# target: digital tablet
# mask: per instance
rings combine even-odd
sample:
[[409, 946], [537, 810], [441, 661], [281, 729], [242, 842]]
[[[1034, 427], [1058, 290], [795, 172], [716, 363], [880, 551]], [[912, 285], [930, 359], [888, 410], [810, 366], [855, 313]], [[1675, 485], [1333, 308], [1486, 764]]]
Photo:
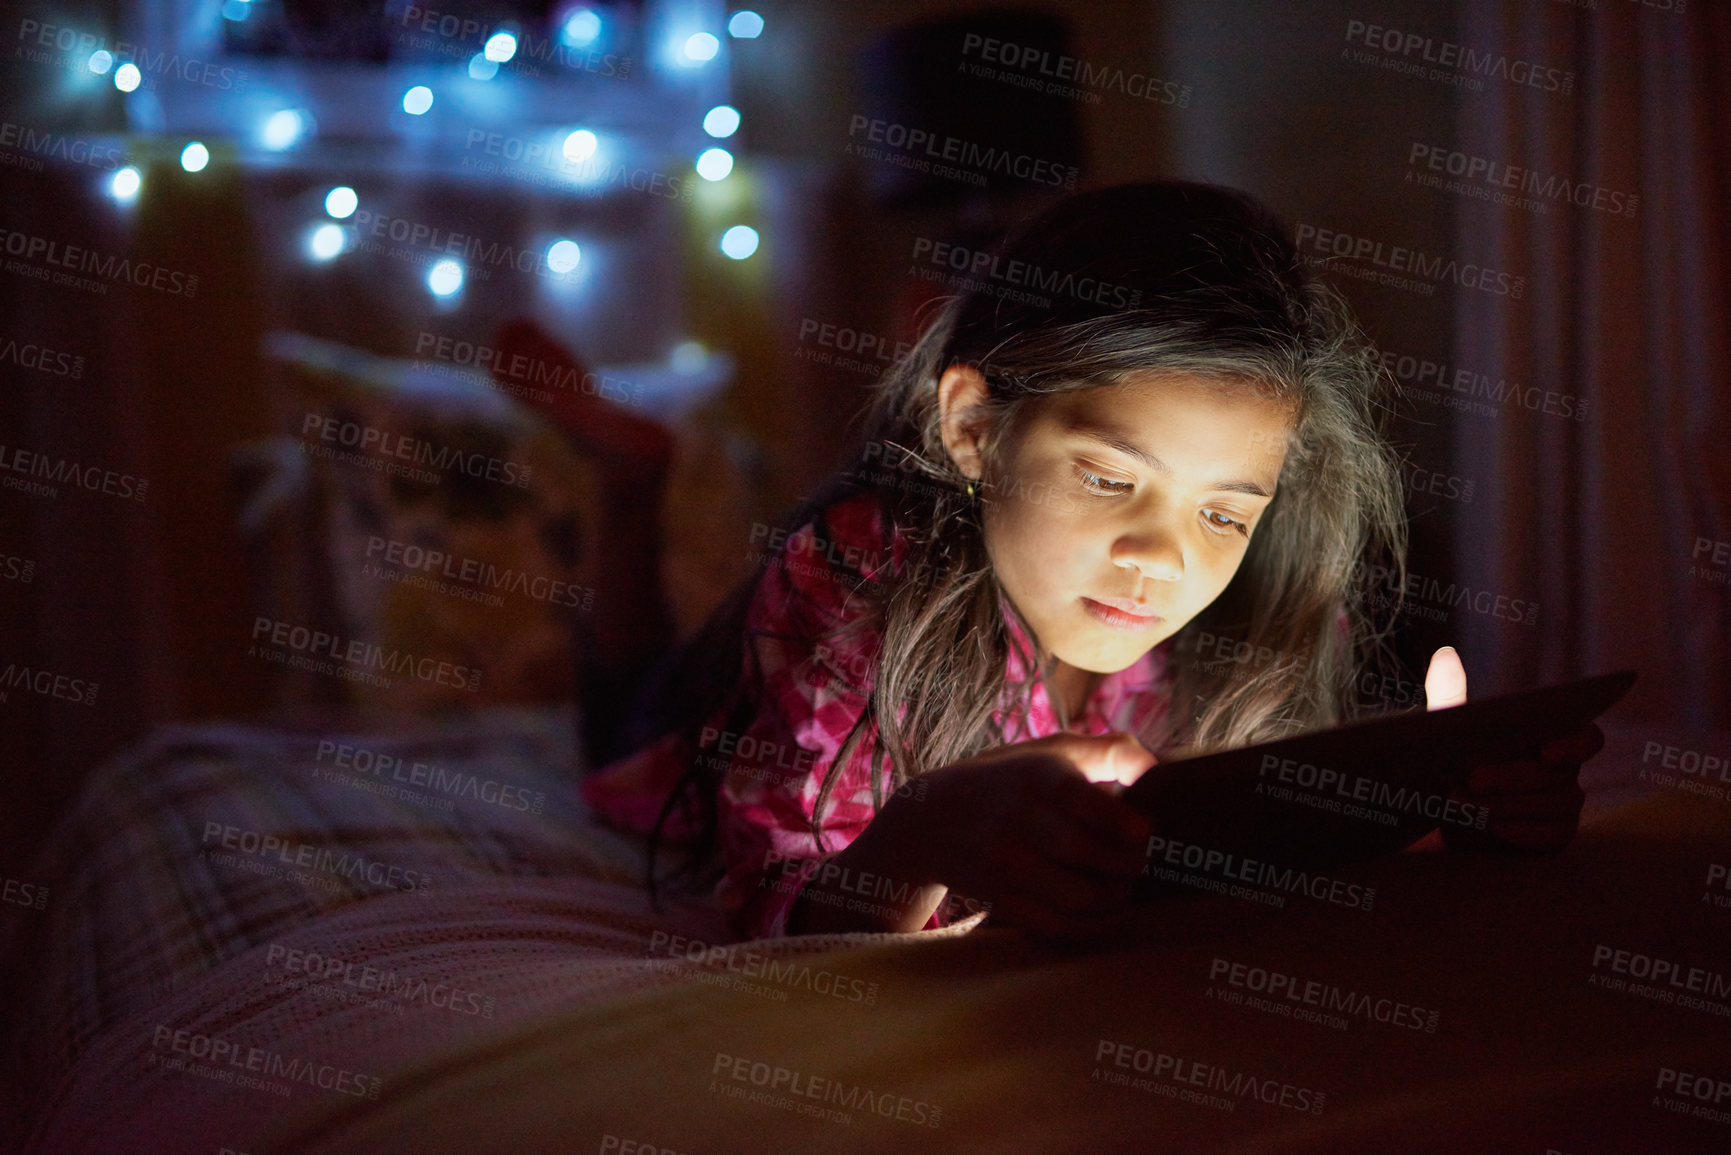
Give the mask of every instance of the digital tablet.
[[1447, 797], [1480, 764], [1532, 757], [1545, 742], [1581, 730], [1621, 698], [1636, 680], [1635, 670], [1623, 670], [1555, 685], [1478, 699], [1443, 709], [1403, 711], [1324, 730], [1237, 749], [1158, 763], [1122, 793], [1151, 820], [1165, 861], [1222, 861], [1221, 854], [1295, 867], [1353, 860], [1399, 850], [1446, 822], [1482, 829], [1488, 817], [1482, 809]]

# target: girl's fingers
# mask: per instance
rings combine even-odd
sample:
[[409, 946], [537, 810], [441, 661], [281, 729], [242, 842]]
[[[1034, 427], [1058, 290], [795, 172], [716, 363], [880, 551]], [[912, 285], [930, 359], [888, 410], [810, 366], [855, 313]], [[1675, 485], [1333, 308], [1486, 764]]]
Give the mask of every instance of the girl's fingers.
[[1539, 819], [1555, 816], [1577, 817], [1584, 802], [1584, 792], [1574, 785], [1544, 790], [1499, 796], [1488, 803], [1489, 816], [1488, 823], [1494, 827], [1499, 821]]
[[1497, 841], [1507, 845], [1530, 850], [1552, 850], [1561, 848], [1571, 841], [1578, 828], [1578, 822], [1571, 819], [1535, 820], [1510, 820], [1500, 823], [1493, 820], [1491, 834]]
[[1051, 799], [1051, 808], [1072, 822], [1109, 841], [1145, 844], [1152, 831], [1151, 823], [1135, 807], [1097, 785], [1075, 776], [1070, 776], [1056, 782]]
[[1591, 724], [1581, 731], [1553, 740], [1542, 747], [1540, 761], [1549, 764], [1582, 763], [1598, 754], [1606, 744], [1602, 729], [1596, 724]]
[[1129, 877], [1139, 873], [1146, 860], [1144, 839], [1103, 837], [1097, 830], [1068, 821], [1060, 814], [1048, 811], [1034, 815], [1032, 844], [1041, 849], [1048, 859], [1069, 868], [1109, 878]]
[[1072, 870], [1047, 860], [1033, 871], [1017, 891], [1026, 900], [1067, 916], [1093, 917], [1108, 913], [1119, 908], [1129, 899], [1133, 880], [1129, 878], [1107, 881], [1096, 876]]
[[1155, 756], [1143, 746], [1134, 735], [1122, 731], [1100, 735], [1086, 735], [1066, 733], [1051, 736], [1045, 740], [1048, 749], [1074, 764], [1089, 781], [1097, 783], [1115, 782], [1125, 785], [1132, 783], [1156, 761]]
[[1469, 779], [1469, 789], [1476, 791], [1501, 792], [1542, 788], [1547, 785], [1575, 779], [1582, 764], [1603, 749], [1605, 740], [1602, 730], [1595, 724], [1569, 735], [1544, 744], [1537, 759], [1525, 759], [1489, 764], [1475, 768]]
[[1445, 646], [1435, 652], [1428, 667], [1424, 683], [1427, 710], [1434, 710], [1463, 704], [1467, 699], [1466, 676], [1462, 662], [1454, 648]]
[[1034, 937], [1064, 942], [1095, 938], [1109, 930], [1118, 920], [1116, 914], [1082, 915], [1067, 913], [1023, 897], [1005, 898], [993, 907], [991, 919], [1024, 929]]
[[1562, 784], [1575, 782], [1579, 772], [1579, 763], [1573, 762], [1548, 763], [1528, 760], [1486, 764], [1475, 768], [1469, 776], [1467, 787], [1470, 794], [1497, 795], [1548, 789]]

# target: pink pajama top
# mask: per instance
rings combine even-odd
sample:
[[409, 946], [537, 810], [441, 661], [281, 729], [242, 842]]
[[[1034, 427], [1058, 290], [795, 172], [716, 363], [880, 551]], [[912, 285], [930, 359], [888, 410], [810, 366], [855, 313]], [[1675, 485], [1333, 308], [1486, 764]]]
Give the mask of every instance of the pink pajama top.
[[[714, 892], [743, 939], [781, 936], [799, 891], [824, 862], [856, 838], [875, 814], [871, 781], [872, 728], [859, 743], [829, 794], [819, 826], [824, 843], [813, 836], [812, 821], [820, 786], [854, 724], [864, 711], [881, 634], [874, 629], [857, 629], [848, 641], [792, 641], [786, 635], [809, 636], [813, 613], [826, 626], [859, 621], [866, 606], [855, 590], [865, 581], [900, 571], [906, 552], [906, 538], [899, 530], [885, 558], [881, 513], [876, 497], [866, 493], [838, 501], [763, 556], [766, 570], [747, 611], [746, 632], [763, 681], [752, 721], [744, 730], [723, 735], [720, 714], [705, 726], [707, 757], [723, 759], [717, 811], [719, 845], [725, 871]], [[647, 834], [683, 770], [678, 734], [670, 734], [588, 776], [582, 791], [595, 812], [612, 823]], [[1169, 710], [1171, 684], [1163, 654], [1157, 646], [1124, 670], [1103, 675], [1069, 731], [1081, 733], [1148, 732]], [[1009, 742], [1027, 741], [1062, 731], [1043, 681], [1036, 679], [1025, 707], [1010, 687], [993, 718]], [[1007, 672], [1012, 688], [1030, 676], [1021, 652], [1032, 647], [1007, 606], [1002, 615], [1012, 640]], [[883, 798], [892, 794], [887, 755], [879, 773]], [[943, 906], [927, 922], [927, 930], [944, 924]], [[796, 596], [803, 599], [796, 621], [791, 608]], [[680, 834], [671, 816], [666, 834]]]

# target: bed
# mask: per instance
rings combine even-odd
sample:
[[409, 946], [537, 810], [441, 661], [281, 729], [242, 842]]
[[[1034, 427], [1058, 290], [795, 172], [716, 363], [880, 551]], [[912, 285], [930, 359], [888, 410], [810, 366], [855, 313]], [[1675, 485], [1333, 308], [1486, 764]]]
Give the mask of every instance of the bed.
[[1060, 949], [975, 919], [936, 932], [729, 942], [720, 912], [699, 896], [649, 904], [635, 840], [591, 823], [577, 795], [571, 720], [563, 710], [515, 708], [387, 733], [217, 725], [168, 728], [103, 769], [55, 839], [52, 901], [7, 948], [23, 953], [26, 1017], [16, 1028], [13, 1121], [22, 1149], [37, 1152], [727, 1152], [766, 1151], [1702, 1152], [1731, 1150], [1731, 802], [1654, 773], [1653, 746], [1708, 743], [1607, 727], [1608, 747], [1588, 768], [1589, 810], [1580, 836], [1564, 855], [1534, 860], [1410, 852], [1350, 872], [1360, 899], [1203, 893], [1139, 910], [1114, 939], [1088, 951]]

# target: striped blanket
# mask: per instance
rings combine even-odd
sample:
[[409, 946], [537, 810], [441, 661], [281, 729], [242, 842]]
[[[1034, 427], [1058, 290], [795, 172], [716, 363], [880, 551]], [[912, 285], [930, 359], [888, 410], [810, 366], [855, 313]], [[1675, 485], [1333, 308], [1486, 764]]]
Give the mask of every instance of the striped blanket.
[[[475, 883], [541, 880], [537, 934], [546, 937], [549, 900], [567, 916], [566, 938], [602, 942], [601, 954], [643, 953], [640, 930], [663, 919], [683, 919], [714, 941], [719, 934], [703, 904], [680, 904], [677, 916], [652, 913], [641, 892], [642, 853], [633, 839], [590, 823], [576, 789], [578, 767], [569, 712], [547, 709], [498, 709], [446, 724], [420, 723], [396, 733], [299, 733], [235, 724], [166, 727], [98, 771], [51, 840], [50, 856], [35, 872], [50, 894], [41, 911], [19, 911], [1, 923], [8, 992], [16, 1008], [7, 1058], [9, 1132], [25, 1130], [92, 1042], [128, 1017], [164, 1004], [231, 959], [270, 953], [287, 936], [341, 915], [395, 902], [401, 924], [454, 915], [448, 904]], [[304, 953], [277, 977], [313, 981]], [[374, 995], [371, 983], [335, 983], [336, 989], [357, 997]], [[437, 983], [404, 997], [445, 998]], [[313, 952], [320, 968], [337, 956]]]

